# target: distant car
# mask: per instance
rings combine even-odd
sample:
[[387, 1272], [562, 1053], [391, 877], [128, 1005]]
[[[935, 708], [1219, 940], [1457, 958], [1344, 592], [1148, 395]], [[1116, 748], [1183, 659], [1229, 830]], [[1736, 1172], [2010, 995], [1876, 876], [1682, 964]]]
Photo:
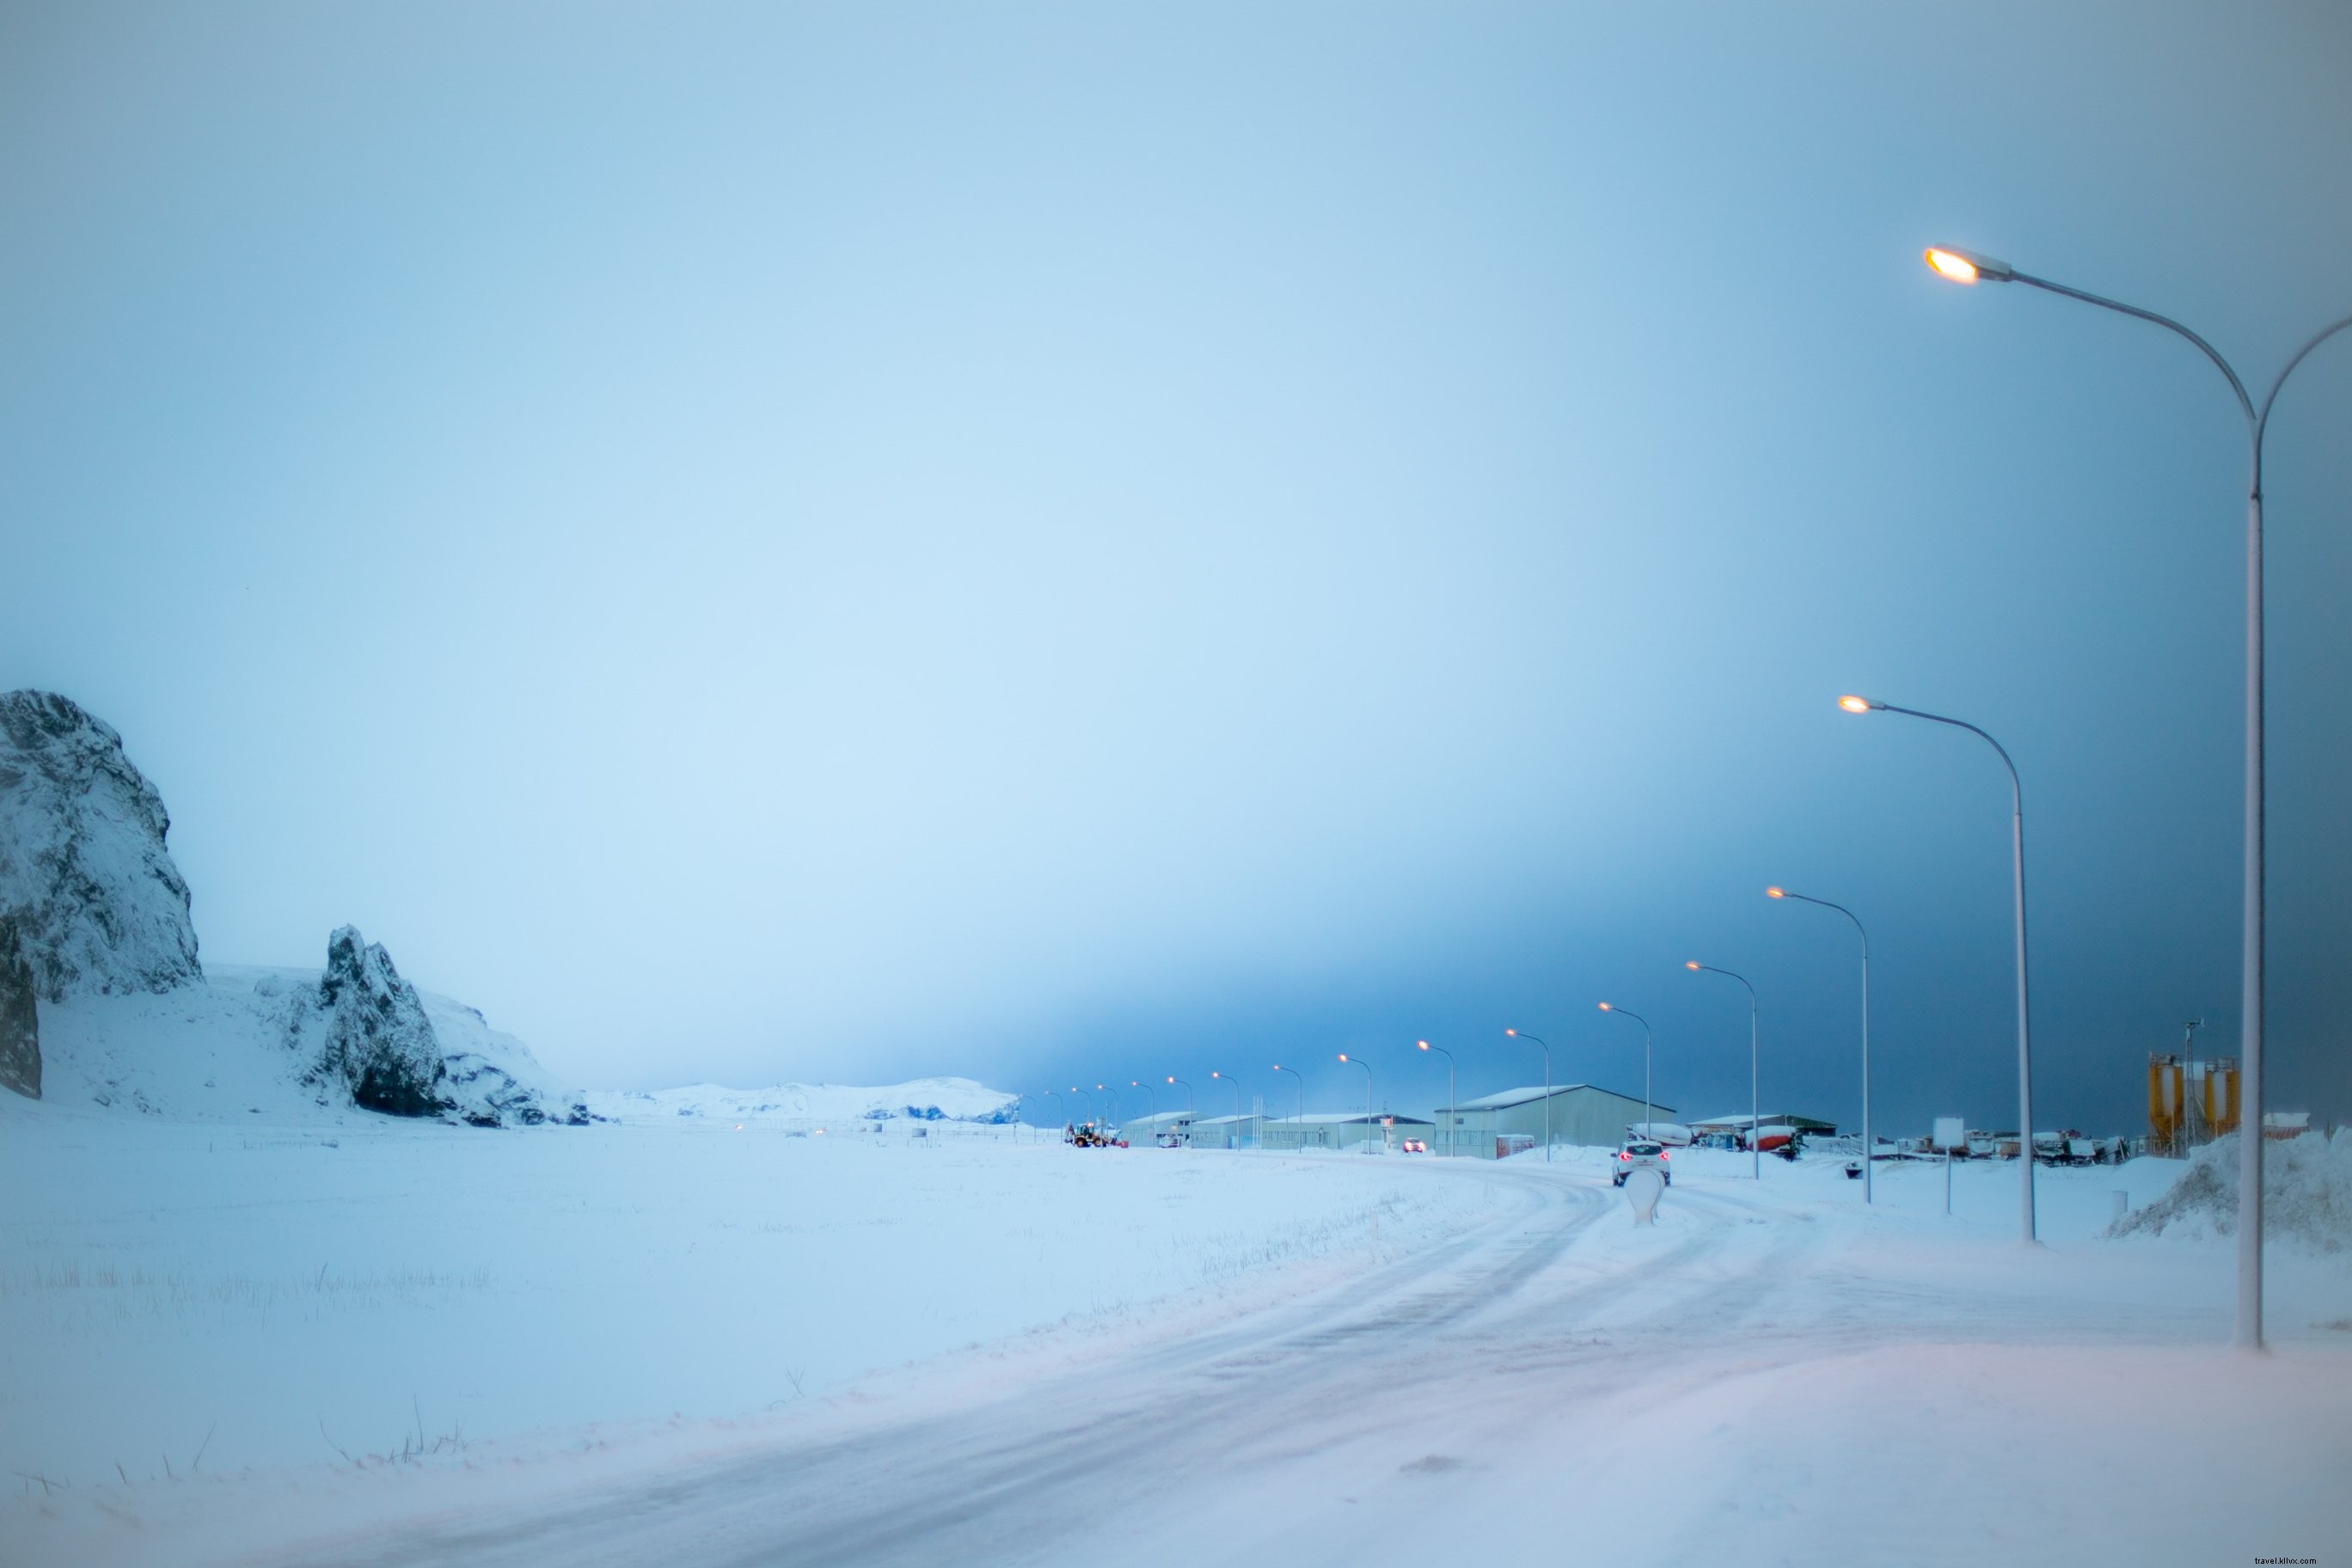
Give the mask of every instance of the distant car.
[[1407, 1139], [1402, 1141], [1402, 1151], [1407, 1153], [1427, 1153], [1427, 1145], [1425, 1140], [1416, 1139]]
[[1636, 1140], [1626, 1142], [1618, 1154], [1612, 1173], [1612, 1185], [1621, 1187], [1635, 1170], [1646, 1168], [1654, 1170], [1660, 1174], [1664, 1184], [1671, 1184], [1672, 1178], [1667, 1150], [1660, 1142]]

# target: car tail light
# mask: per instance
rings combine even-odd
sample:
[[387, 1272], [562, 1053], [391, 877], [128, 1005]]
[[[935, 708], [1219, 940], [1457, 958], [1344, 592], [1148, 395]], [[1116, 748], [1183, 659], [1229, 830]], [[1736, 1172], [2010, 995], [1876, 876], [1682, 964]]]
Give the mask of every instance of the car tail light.
[[1662, 1149], [1659, 1152], [1659, 1157], [1662, 1161], [1670, 1158], [1670, 1152]]
[[1620, 1157], [1621, 1161], [1625, 1161], [1630, 1162], [1632, 1156], [1629, 1152], [1621, 1151]]

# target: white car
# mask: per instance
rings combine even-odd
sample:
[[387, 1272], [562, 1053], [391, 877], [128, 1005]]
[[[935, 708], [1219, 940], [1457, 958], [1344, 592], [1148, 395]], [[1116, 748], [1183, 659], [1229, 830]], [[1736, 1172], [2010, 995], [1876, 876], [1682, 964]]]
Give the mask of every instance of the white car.
[[1667, 1151], [1660, 1142], [1636, 1140], [1626, 1142], [1617, 1156], [1612, 1173], [1612, 1185], [1622, 1187], [1634, 1170], [1646, 1168], [1657, 1171], [1665, 1184], [1671, 1185], [1672, 1177]]

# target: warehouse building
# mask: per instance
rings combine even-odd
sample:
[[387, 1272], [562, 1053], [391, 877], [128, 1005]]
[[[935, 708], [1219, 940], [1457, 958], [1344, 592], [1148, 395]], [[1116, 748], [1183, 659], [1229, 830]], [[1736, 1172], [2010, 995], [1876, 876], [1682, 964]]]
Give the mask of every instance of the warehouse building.
[[1752, 1118], [1748, 1113], [1714, 1117], [1687, 1123], [1695, 1138], [1727, 1138], [1740, 1147], [1745, 1147], [1750, 1124], [1766, 1128], [1769, 1139], [1772, 1128], [1786, 1127], [1800, 1138], [1833, 1136], [1837, 1131], [1835, 1123], [1792, 1113], [1765, 1112]]
[[1132, 1119], [1120, 1124], [1118, 1135], [1134, 1147], [1155, 1147], [1165, 1142], [1172, 1146], [1190, 1145], [1194, 1117], [1191, 1110], [1171, 1110]]
[[1427, 1142], [1433, 1151], [1438, 1131], [1436, 1122], [1424, 1119], [1383, 1112], [1379, 1114], [1318, 1112], [1297, 1116], [1262, 1119], [1257, 1124], [1258, 1146], [1272, 1151], [1356, 1150], [1370, 1142], [1395, 1151], [1407, 1140]]
[[1444, 1126], [1449, 1117], [1454, 1118], [1454, 1144], [1460, 1155], [1492, 1159], [1528, 1148], [1541, 1148], [1548, 1131], [1553, 1143], [1615, 1147], [1624, 1140], [1629, 1124], [1671, 1119], [1673, 1107], [1654, 1102], [1645, 1109], [1643, 1100], [1585, 1083], [1545, 1088], [1538, 1086], [1501, 1091], [1436, 1111], [1441, 1126], [1433, 1152], [1445, 1152]]

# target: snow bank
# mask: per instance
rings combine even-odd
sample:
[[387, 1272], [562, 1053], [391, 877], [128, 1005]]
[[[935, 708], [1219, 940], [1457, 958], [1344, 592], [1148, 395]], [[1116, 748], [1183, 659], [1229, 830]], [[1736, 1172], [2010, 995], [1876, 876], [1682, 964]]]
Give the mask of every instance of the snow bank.
[[[2327, 1138], [2311, 1134], [2272, 1143], [2265, 1151], [2263, 1189], [2265, 1241], [2288, 1240], [2319, 1252], [2336, 1253], [2352, 1249], [2352, 1129], [2342, 1129]], [[2238, 1217], [2240, 1139], [2231, 1133], [2196, 1152], [2179, 1179], [2164, 1197], [2113, 1225], [2106, 1234], [2117, 1237], [2139, 1235], [2234, 1236]]]

